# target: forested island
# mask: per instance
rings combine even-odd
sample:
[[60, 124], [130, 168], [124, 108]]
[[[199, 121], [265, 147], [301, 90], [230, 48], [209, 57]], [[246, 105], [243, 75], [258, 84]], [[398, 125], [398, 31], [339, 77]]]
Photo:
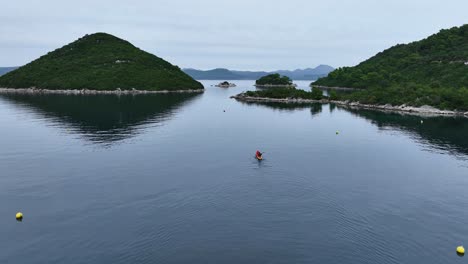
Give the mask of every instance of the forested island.
[[285, 76], [281, 76], [280, 74], [276, 73], [272, 74], [270, 74], [262, 77], [257, 80], [256, 81], [255, 86], [260, 87], [294, 87], [294, 85], [292, 81], [289, 77]]
[[332, 72], [326, 77], [318, 79], [312, 86], [345, 87], [362, 89], [351, 93], [339, 95], [344, 100], [356, 101], [367, 104], [382, 104], [419, 106], [428, 105], [441, 109], [460, 110], [468, 110], [468, 24], [462, 26], [443, 30], [425, 39], [404, 45], [397, 45], [382, 52], [354, 67], [343, 67]]
[[[178, 67], [154, 55], [139, 49], [127, 41], [105, 33], [97, 33], [95, 34], [87, 35], [63, 47], [49, 53], [23, 66], [0, 77], [0, 87], [17, 89], [34, 88], [33, 90], [80, 90], [103, 91], [147, 91], [151, 92], [164, 91], [203, 91], [203, 85], [186, 74]], [[11, 92], [13, 89], [1, 89]]]
[[[239, 100], [250, 101], [269, 100], [286, 102], [297, 101], [324, 100], [352, 106], [388, 110], [415, 112], [468, 115], [468, 25], [441, 31], [423, 40], [403, 45], [397, 45], [378, 54], [354, 67], [348, 67], [340, 68], [332, 72], [326, 77], [322, 78], [311, 84], [313, 88], [311, 92], [301, 91], [294, 89], [248, 92], [234, 97]], [[317, 99], [319, 88], [330, 88], [329, 98]], [[346, 92], [342, 92], [343, 88], [351, 88]], [[333, 89], [337, 86], [341, 89]], [[317, 94], [316, 98], [312, 94]]]

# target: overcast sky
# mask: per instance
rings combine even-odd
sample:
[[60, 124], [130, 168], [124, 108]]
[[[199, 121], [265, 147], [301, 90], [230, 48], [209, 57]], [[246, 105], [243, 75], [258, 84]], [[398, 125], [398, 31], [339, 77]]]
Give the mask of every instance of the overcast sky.
[[2, 0], [0, 7], [0, 66], [23, 65], [86, 34], [97, 32], [106, 32], [127, 40], [139, 47], [184, 68], [188, 67], [206, 69], [220, 67], [249, 70], [266, 70], [303, 68], [326, 64], [336, 67], [354, 65], [382, 50], [399, 43], [406, 43], [421, 39], [442, 29], [468, 23], [468, 0], [291, 0], [285, 1], [263, 0], [238, 0], [234, 1], [212, 0], [89, 0], [70, 1], [63, 0]]

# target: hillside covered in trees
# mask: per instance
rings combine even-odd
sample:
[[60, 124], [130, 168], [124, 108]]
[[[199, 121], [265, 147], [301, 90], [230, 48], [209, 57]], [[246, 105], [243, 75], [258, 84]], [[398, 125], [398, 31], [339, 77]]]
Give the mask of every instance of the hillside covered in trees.
[[386, 104], [399, 105], [404, 104], [417, 106], [430, 105], [442, 109], [449, 109], [468, 110], [468, 24], [462, 26], [443, 30], [425, 39], [407, 44], [399, 44], [380, 53], [354, 67], [343, 67], [332, 72], [327, 76], [316, 81], [313, 85], [335, 87], [347, 87], [364, 89], [350, 94], [342, 95], [342, 98], [373, 104]]
[[293, 84], [291, 79], [289, 77], [285, 76], [281, 76], [280, 74], [276, 73], [272, 74], [270, 74], [262, 77], [257, 80], [256, 81], [256, 85], [261, 85], [259, 86], [268, 85], [272, 85], [289, 86]]
[[13, 88], [28, 88], [33, 87], [47, 89], [81, 89], [104, 90], [114, 90], [118, 88], [125, 90], [135, 89], [140, 90], [180, 90], [203, 89], [202, 84], [196, 81], [176, 66], [154, 55], [139, 49], [126, 41], [105, 33], [97, 33], [91, 35], [87, 35], [70, 44], [49, 53], [30, 63], [0, 77], [0, 87]]

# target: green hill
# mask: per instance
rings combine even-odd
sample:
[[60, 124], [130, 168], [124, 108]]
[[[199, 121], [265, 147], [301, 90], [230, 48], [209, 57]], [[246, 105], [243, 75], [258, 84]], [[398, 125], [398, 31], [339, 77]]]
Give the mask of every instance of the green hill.
[[345, 98], [371, 104], [384, 104], [389, 103], [395, 105], [405, 104], [418, 106], [423, 105], [431, 105], [443, 109], [451, 109], [468, 110], [468, 24], [462, 26], [444, 30], [425, 39], [404, 45], [397, 45], [382, 52], [354, 67], [343, 67], [332, 72], [326, 77], [318, 80], [312, 85], [359, 88], [366, 89], [344, 96]]
[[256, 85], [282, 85], [287, 86], [292, 85], [292, 81], [289, 77], [285, 76], [281, 76], [280, 74], [276, 73], [272, 74], [270, 74], [262, 77], [257, 80], [256, 81]]
[[178, 90], [203, 89], [202, 85], [183, 72], [179, 68], [156, 56], [141, 50], [126, 41], [105, 33], [98, 33], [87, 35], [63, 47], [49, 53], [30, 63], [0, 77], [0, 87], [15, 88], [26, 88], [33, 87], [47, 89], [78, 89], [111, 90], [118, 88], [125, 90], [134, 88], [138, 90]]

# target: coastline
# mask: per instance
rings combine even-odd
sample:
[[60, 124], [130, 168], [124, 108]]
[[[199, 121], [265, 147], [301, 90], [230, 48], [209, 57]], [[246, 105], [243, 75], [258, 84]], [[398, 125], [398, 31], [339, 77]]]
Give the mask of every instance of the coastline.
[[206, 90], [202, 89], [182, 90], [159, 90], [155, 91], [149, 90], [138, 90], [134, 89], [130, 90], [122, 90], [118, 89], [114, 90], [104, 90], [76, 89], [72, 90], [60, 89], [55, 90], [50, 89], [28, 88], [0, 88], [0, 94], [52, 94], [75, 95], [90, 95], [105, 94], [120, 95], [124, 95], [131, 94], [129, 95], [142, 94], [155, 94], [178, 93], [202, 93]]
[[314, 103], [330, 103], [347, 108], [358, 109], [363, 109], [376, 110], [384, 112], [389, 112], [409, 114], [421, 116], [458, 116], [468, 118], [468, 111], [466, 112], [460, 111], [442, 110], [429, 106], [416, 107], [404, 105], [397, 106], [393, 106], [388, 104], [384, 105], [378, 105], [362, 104], [358, 102], [342, 101], [338, 101], [326, 99], [318, 100], [311, 99], [291, 98], [277, 98], [255, 97], [245, 96], [246, 95], [242, 94], [237, 95], [230, 97], [239, 101], [247, 102], [268, 103], [266, 102], [277, 103], [305, 104]]
[[271, 84], [261, 85], [255, 84], [253, 85], [257, 88], [294, 88], [298, 86], [296, 84], [288, 85], [275, 85]]
[[362, 90], [358, 88], [342, 87], [330, 87], [328, 86], [314, 85], [313, 82], [310, 86], [313, 88], [315, 88], [327, 90], [336, 90], [349, 91]]

